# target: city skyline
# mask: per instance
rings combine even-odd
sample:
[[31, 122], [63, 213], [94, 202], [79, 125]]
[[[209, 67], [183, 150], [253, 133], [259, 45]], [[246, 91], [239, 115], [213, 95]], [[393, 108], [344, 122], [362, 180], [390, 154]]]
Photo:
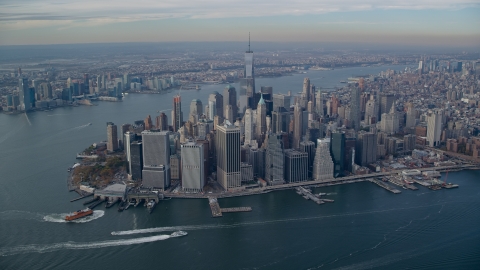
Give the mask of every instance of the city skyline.
[[21, 3], [5, 0], [1, 5], [3, 12], [0, 16], [0, 45], [12, 45], [129, 42], [166, 42], [245, 41], [247, 32], [252, 32], [252, 39], [258, 42], [348, 42], [427, 46], [432, 45], [446, 47], [474, 47], [480, 45], [480, 21], [476, 15], [480, 12], [480, 3], [471, 0], [453, 1], [413, 1], [391, 2], [371, 0], [365, 1], [331, 1], [271, 2], [265, 1], [260, 3], [251, 1], [233, 2], [204, 1], [200, 3], [193, 1], [187, 3], [144, 1], [132, 3], [100, 3], [87, 1], [77, 2], [56, 1], [49, 2], [32, 0]]

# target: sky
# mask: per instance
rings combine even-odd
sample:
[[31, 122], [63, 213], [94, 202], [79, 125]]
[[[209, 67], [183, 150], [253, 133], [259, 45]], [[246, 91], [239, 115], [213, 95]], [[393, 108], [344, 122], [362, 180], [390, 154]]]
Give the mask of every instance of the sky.
[[404, 45], [475, 47], [480, 48], [480, 0], [402, 0], [395, 1], [377, 0], [187, 0], [80, 0], [0, 0], [0, 45], [62, 44], [81, 43], [137, 42], [220, 41], [246, 41], [250, 31], [253, 41], [268, 42], [320, 42], [365, 43]]

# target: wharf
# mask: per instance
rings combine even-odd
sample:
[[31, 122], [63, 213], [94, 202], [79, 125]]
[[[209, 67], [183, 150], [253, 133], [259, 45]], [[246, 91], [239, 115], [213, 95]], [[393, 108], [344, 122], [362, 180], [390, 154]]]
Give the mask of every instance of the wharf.
[[218, 201], [216, 197], [208, 197], [209, 203], [211, 210], [212, 213], [212, 217], [222, 217], [222, 211], [219, 205]]
[[321, 199], [320, 199], [311, 193], [312, 192], [303, 187], [298, 187], [296, 188], [297, 194], [302, 195], [302, 197], [308, 200], [310, 199], [311, 200], [318, 204], [324, 204], [324, 201]]
[[93, 209], [102, 203], [106, 201], [104, 200], [100, 200], [96, 202], [89, 206], [88, 207], [88, 208], [93, 210]]
[[411, 190], [418, 190], [418, 188], [412, 184], [405, 184], [405, 187]]
[[94, 202], [100, 199], [98, 198], [100, 197], [97, 197], [93, 198], [90, 200], [84, 202], [83, 204], [86, 205]]
[[220, 208], [221, 212], [224, 213], [243, 212], [248, 212], [252, 211], [252, 208], [250, 207], [234, 207], [232, 208]]
[[106, 205], [105, 203], [105, 208], [109, 208], [111, 207], [120, 201], [120, 199], [117, 199], [113, 201], [107, 201]]
[[86, 198], [95, 195], [92, 193], [84, 196], [81, 196], [81, 197], [70, 200], [70, 202], [72, 202]]
[[374, 179], [369, 179], [370, 182], [374, 183], [383, 188], [395, 194], [397, 194], [401, 193], [401, 191], [396, 189], [381, 181]]

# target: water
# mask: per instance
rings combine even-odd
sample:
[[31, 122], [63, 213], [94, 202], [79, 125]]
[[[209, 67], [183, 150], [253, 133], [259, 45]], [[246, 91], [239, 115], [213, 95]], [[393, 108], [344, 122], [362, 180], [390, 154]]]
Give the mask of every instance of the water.
[[[459, 189], [434, 191], [419, 187], [418, 191], [402, 190], [402, 194], [395, 195], [371, 183], [361, 183], [315, 189], [315, 193], [324, 192], [336, 203], [320, 205], [305, 200], [292, 190], [280, 191], [255, 196], [219, 199], [221, 207], [252, 206], [253, 212], [225, 214], [222, 218], [213, 219], [206, 199], [174, 199], [161, 202], [150, 216], [144, 207], [131, 208], [120, 213], [114, 209], [98, 208], [86, 222], [62, 223], [61, 216], [83, 207], [82, 201], [68, 202], [79, 195], [67, 192], [66, 169], [75, 162], [74, 156], [90, 144], [106, 139], [106, 122], [111, 121], [119, 125], [145, 118], [147, 114], [156, 115], [156, 111], [171, 108], [173, 92], [162, 95], [128, 95], [122, 103], [98, 102], [99, 106], [66, 108], [28, 114], [30, 125], [25, 115], [0, 115], [0, 269], [58, 269], [113, 268], [218, 269], [403, 269], [471, 269], [480, 266], [480, 171], [450, 172], [447, 180], [460, 185]], [[375, 68], [352, 68], [330, 71], [313, 71], [288, 77], [257, 79], [257, 86], [269, 85], [274, 87], [274, 92], [300, 91], [304, 76], [309, 76], [316, 85], [329, 89], [352, 75], [376, 73], [389, 67]], [[200, 98], [205, 105], [209, 93], [223, 90], [224, 85], [203, 86], [202, 91], [182, 91], [183, 110], [188, 112], [189, 100]], [[171, 233], [181, 230], [188, 232], [188, 236], [172, 237]]]

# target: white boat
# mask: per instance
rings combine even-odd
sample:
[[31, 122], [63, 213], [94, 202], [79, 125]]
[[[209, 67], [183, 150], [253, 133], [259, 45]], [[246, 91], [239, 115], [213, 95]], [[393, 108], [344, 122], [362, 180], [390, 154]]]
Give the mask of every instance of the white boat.
[[177, 231], [175, 232], [174, 232], [169, 236], [174, 237], [178, 237], [187, 235], [188, 233], [184, 231]]

